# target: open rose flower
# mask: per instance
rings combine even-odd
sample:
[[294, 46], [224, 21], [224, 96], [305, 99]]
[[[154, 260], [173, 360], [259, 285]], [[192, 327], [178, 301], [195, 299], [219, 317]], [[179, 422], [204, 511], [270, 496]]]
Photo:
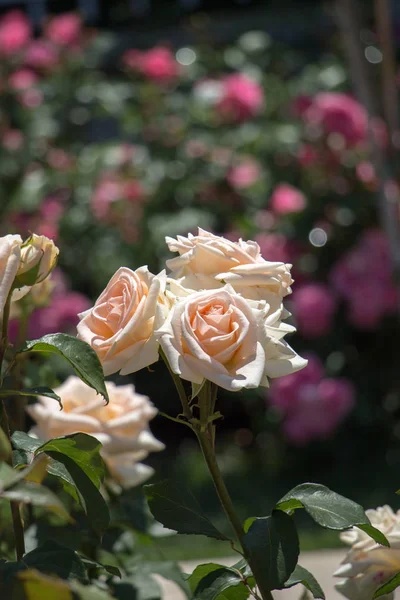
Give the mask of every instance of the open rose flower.
[[104, 405], [104, 399], [77, 377], [71, 376], [55, 391], [61, 398], [64, 409], [60, 411], [58, 404], [50, 398], [40, 397], [37, 403], [26, 408], [36, 424], [31, 433], [44, 440], [79, 432], [83, 432], [95, 437], [102, 443], [101, 454], [112, 477], [126, 487], [136, 486], [153, 474], [151, 467], [137, 462], [146, 458], [149, 452], [164, 450], [164, 445], [155, 438], [149, 428], [149, 421], [155, 417], [157, 410], [146, 396], [136, 393], [133, 385], [116, 386], [112, 381], [106, 383], [110, 401], [108, 405]]
[[154, 329], [163, 323], [168, 309], [164, 294], [166, 277], [164, 272], [156, 276], [149, 272], [146, 265], [134, 271], [123, 266], [116, 272], [92, 308], [78, 315], [81, 320], [77, 327], [78, 337], [92, 346], [101, 361], [106, 376], [119, 371], [124, 375], [135, 372], [157, 361], [158, 357], [158, 344], [154, 335]]
[[0, 238], [0, 320], [2, 319], [3, 311], [20, 265], [22, 238], [18, 235], [7, 235]]
[[170, 251], [179, 253], [178, 257], [168, 260], [166, 264], [172, 270], [171, 277], [177, 280], [184, 286], [194, 290], [208, 289], [221, 287], [225, 283], [231, 284], [233, 288], [247, 298], [269, 300], [268, 296], [272, 293], [281, 298], [292, 292], [290, 286], [293, 282], [290, 272], [291, 265], [280, 262], [271, 262], [264, 259], [261, 254], [259, 245], [255, 242], [241, 240], [234, 242], [199, 228], [198, 235], [189, 233], [187, 237], [177, 235], [177, 239], [167, 237], [166, 241]]
[[[381, 531], [386, 537], [390, 544], [390, 548], [379, 545], [364, 532], [355, 527], [340, 534], [341, 540], [352, 547], [342, 562], [341, 567], [333, 574], [337, 577], [345, 578], [335, 586], [342, 595], [350, 600], [372, 600], [375, 592], [378, 588], [400, 571], [400, 511], [395, 512], [387, 505], [373, 510], [367, 510], [366, 513], [370, 520], [372, 525]], [[393, 593], [382, 596], [383, 600], [391, 600], [395, 597]]]
[[301, 358], [281, 339], [291, 327], [279, 322], [278, 314], [270, 310], [270, 306], [264, 301], [250, 301], [237, 294], [229, 284], [220, 289], [190, 293], [177, 299], [164, 325], [156, 332], [173, 372], [194, 383], [201, 384], [204, 379], [208, 379], [221, 387], [230, 391], [237, 391], [243, 388], [256, 388], [262, 385], [268, 385], [268, 378], [287, 374], [304, 367], [308, 363]]

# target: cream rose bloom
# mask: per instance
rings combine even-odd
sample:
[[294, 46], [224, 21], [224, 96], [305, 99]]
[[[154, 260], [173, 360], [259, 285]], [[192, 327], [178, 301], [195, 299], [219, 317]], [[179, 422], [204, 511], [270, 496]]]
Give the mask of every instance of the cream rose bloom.
[[245, 299], [228, 284], [222, 288], [192, 293], [184, 288], [180, 288], [183, 297], [177, 297], [165, 323], [156, 333], [173, 372], [194, 383], [201, 384], [204, 379], [208, 379], [223, 388], [232, 391], [237, 391], [243, 388], [256, 388], [262, 385], [268, 385], [268, 377], [275, 377], [291, 373], [306, 366], [307, 361], [298, 356], [282, 338], [289, 331], [293, 328], [280, 322], [281, 304], [273, 307], [264, 301], [254, 301]]
[[153, 474], [151, 467], [137, 462], [146, 458], [149, 452], [164, 450], [164, 445], [155, 438], [149, 428], [149, 422], [157, 414], [157, 410], [146, 396], [136, 393], [133, 385], [118, 386], [111, 382], [106, 383], [110, 401], [108, 405], [104, 405], [104, 399], [97, 394], [77, 377], [71, 375], [55, 392], [61, 397], [64, 409], [60, 410], [58, 404], [50, 398], [40, 397], [36, 404], [27, 407], [27, 411], [36, 423], [31, 433], [40, 439], [47, 440], [52, 438], [79, 432], [84, 432], [98, 439], [102, 444], [101, 454], [113, 478], [126, 487], [136, 486]]
[[23, 243], [21, 250], [21, 262], [18, 271], [17, 276], [24, 284], [29, 286], [43, 282], [55, 267], [57, 262], [59, 251], [52, 240], [44, 236], [34, 234]]
[[152, 364], [158, 360], [158, 344], [153, 331], [164, 322], [169, 305], [165, 292], [166, 278], [165, 271], [155, 277], [145, 266], [133, 271], [123, 266], [116, 272], [91, 309], [79, 315], [80, 321], [77, 327], [78, 337], [88, 343], [96, 352], [102, 364], [106, 376], [119, 371], [124, 375], [132, 373]]
[[170, 277], [177, 280], [185, 287], [196, 290], [216, 288], [228, 283], [245, 297], [255, 299], [268, 299], [265, 295], [273, 293], [282, 298], [292, 292], [290, 287], [293, 282], [290, 272], [291, 265], [280, 262], [271, 262], [264, 259], [261, 254], [259, 245], [253, 241], [243, 241], [233, 242], [199, 228], [197, 236], [189, 233], [187, 237], [179, 236], [175, 239], [167, 236], [166, 241], [170, 251], [179, 253], [178, 257], [166, 261], [167, 267], [172, 271]]
[[[351, 548], [339, 568], [333, 575], [346, 578], [335, 586], [342, 595], [350, 600], [371, 600], [377, 588], [390, 579], [400, 571], [400, 511], [394, 513], [390, 506], [385, 505], [374, 510], [367, 510], [366, 513], [370, 520], [372, 525], [384, 533], [390, 544], [390, 548], [384, 547], [378, 544], [365, 533], [357, 528], [352, 528], [340, 535], [343, 542], [350, 544]], [[393, 600], [394, 594], [382, 596], [383, 600]]]
[[19, 235], [7, 235], [0, 238], [0, 321], [2, 318], [4, 309], [7, 299], [12, 287], [19, 268], [20, 267], [22, 239]]

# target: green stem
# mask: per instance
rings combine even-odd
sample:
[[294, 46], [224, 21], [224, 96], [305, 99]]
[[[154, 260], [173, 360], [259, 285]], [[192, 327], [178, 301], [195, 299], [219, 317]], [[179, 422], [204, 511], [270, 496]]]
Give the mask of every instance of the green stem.
[[167, 358], [161, 346], [160, 345], [159, 352], [161, 357], [165, 363], [172, 378], [176, 387], [180, 400], [182, 405], [183, 413], [188, 420], [192, 419], [192, 414], [184, 386], [180, 377], [172, 371]]
[[[18, 561], [21, 560], [25, 552], [24, 534], [23, 525], [20, 512], [20, 503], [15, 501], [10, 501], [14, 533], [16, 556]], [[3, 363], [8, 346], [8, 326], [10, 311], [12, 292], [11, 290], [4, 307], [1, 328], [0, 353], [0, 374], [2, 373]], [[0, 400], [1, 423], [4, 431], [9, 441], [11, 448], [11, 438], [7, 412], [3, 399]], [[3, 378], [0, 376], [0, 388], [3, 384]], [[9, 463], [12, 467], [12, 456], [10, 454]]]
[[[252, 568], [251, 559], [248, 555], [243, 545], [243, 538], [245, 534], [240, 520], [236, 514], [233, 504], [219, 468], [216, 458], [213, 443], [208, 432], [201, 431], [201, 428], [194, 429], [215, 487], [222, 507], [240, 542], [243, 550], [243, 553], [251, 568]], [[262, 600], [273, 600], [273, 596], [269, 590], [264, 588], [257, 582], [258, 587]]]

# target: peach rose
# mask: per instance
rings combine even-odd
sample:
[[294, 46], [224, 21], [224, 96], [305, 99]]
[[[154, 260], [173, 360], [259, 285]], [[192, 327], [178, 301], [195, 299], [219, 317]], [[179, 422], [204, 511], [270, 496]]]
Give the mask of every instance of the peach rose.
[[98, 439], [102, 444], [101, 454], [112, 477], [127, 487], [137, 485], [153, 474], [152, 468], [137, 462], [147, 457], [149, 452], [163, 450], [165, 446], [153, 436], [149, 428], [149, 422], [157, 414], [157, 410], [146, 396], [136, 393], [133, 385], [117, 386], [111, 382], [106, 383], [110, 401], [106, 406], [103, 399], [77, 377], [71, 375], [55, 392], [61, 397], [64, 409], [60, 411], [56, 401], [42, 396], [37, 403], [27, 407], [27, 411], [37, 424], [30, 432], [40, 439], [46, 440], [83, 431]]
[[179, 257], [168, 260], [166, 264], [172, 270], [171, 277], [190, 289], [197, 290], [221, 287], [225, 283], [231, 284], [233, 288], [247, 298], [258, 299], [266, 299], [266, 293], [273, 293], [282, 298], [291, 292], [290, 286], [293, 282], [290, 272], [291, 265], [280, 262], [272, 262], [265, 260], [261, 255], [259, 245], [253, 241], [243, 241], [233, 242], [199, 228], [198, 235], [177, 236], [177, 239], [166, 237], [166, 242], [171, 252], [179, 252]]
[[18, 235], [7, 235], [0, 238], [0, 320], [2, 319], [3, 311], [20, 265], [22, 238]]
[[299, 357], [281, 338], [293, 328], [280, 322], [281, 310], [280, 306], [272, 308], [264, 301], [247, 300], [240, 295], [229, 284], [220, 289], [192, 293], [177, 299], [164, 325], [156, 332], [173, 372], [194, 383], [201, 384], [204, 379], [208, 379], [223, 388], [232, 391], [237, 391], [243, 388], [256, 388], [262, 385], [268, 385], [268, 377], [275, 377], [291, 373], [305, 366], [307, 361]]
[[154, 329], [161, 326], [165, 318], [168, 306], [165, 294], [166, 275], [164, 271], [157, 276], [151, 274], [145, 265], [134, 271], [123, 266], [116, 272], [91, 309], [79, 314], [80, 322], [77, 327], [78, 337], [92, 346], [101, 361], [106, 376], [119, 371], [124, 375], [135, 372], [157, 361], [158, 357], [158, 343], [154, 335]]

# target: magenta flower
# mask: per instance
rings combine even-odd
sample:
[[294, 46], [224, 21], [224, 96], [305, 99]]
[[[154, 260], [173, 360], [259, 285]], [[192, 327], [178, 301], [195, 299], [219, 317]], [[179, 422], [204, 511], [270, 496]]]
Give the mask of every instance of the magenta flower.
[[78, 14], [72, 12], [68, 13], [65, 13], [52, 18], [47, 24], [45, 28], [45, 37], [49, 40], [56, 46], [61, 46], [65, 47], [70, 46], [75, 46], [80, 40], [82, 32], [82, 21]]
[[303, 370], [272, 381], [268, 400], [271, 405], [280, 409], [283, 417], [283, 431], [287, 439], [295, 445], [304, 445], [313, 440], [323, 440], [331, 437], [338, 426], [354, 406], [355, 391], [351, 382], [344, 378], [325, 378], [321, 361], [315, 356], [308, 356], [309, 364]]
[[292, 213], [301, 212], [306, 206], [306, 199], [303, 193], [296, 188], [286, 183], [281, 183], [275, 187], [270, 200], [271, 209], [278, 214], [283, 215]]
[[216, 106], [216, 108], [223, 120], [238, 122], [246, 121], [260, 113], [264, 105], [264, 95], [263, 90], [259, 83], [251, 79], [246, 75], [239, 73], [226, 76], [221, 80], [222, 86], [222, 95]]
[[0, 55], [9, 56], [19, 52], [26, 46], [30, 39], [32, 32], [32, 30], [30, 22], [23, 12], [19, 10], [14, 10], [5, 14], [0, 20]]
[[180, 68], [179, 64], [176, 60], [174, 54], [166, 47], [159, 46], [146, 51], [141, 51], [133, 49], [125, 52], [122, 58], [124, 65], [129, 69], [142, 73], [146, 78], [158, 83], [166, 84], [175, 80], [178, 76], [180, 72]]
[[259, 163], [253, 159], [250, 158], [232, 167], [229, 171], [226, 177], [229, 184], [233, 187], [239, 189], [245, 189], [252, 186], [259, 181], [261, 174], [261, 169]]
[[315, 338], [327, 334], [331, 330], [333, 317], [336, 307], [336, 301], [332, 290], [324, 284], [314, 282], [304, 284], [296, 288], [292, 298], [292, 305], [298, 331], [306, 338]]

